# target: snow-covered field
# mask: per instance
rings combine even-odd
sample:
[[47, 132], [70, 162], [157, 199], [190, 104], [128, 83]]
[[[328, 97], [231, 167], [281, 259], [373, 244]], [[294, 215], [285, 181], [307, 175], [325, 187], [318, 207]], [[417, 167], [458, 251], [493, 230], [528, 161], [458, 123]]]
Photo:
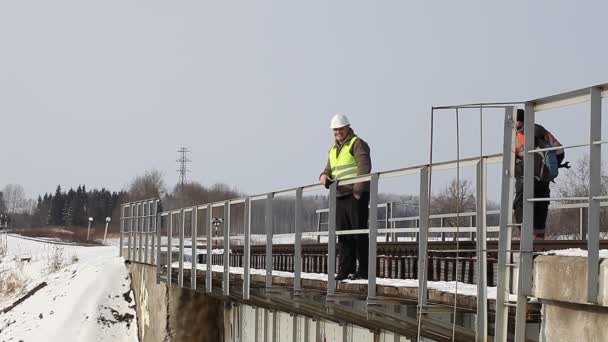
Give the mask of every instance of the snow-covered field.
[[[114, 246], [85, 247], [69, 245], [59, 245], [40, 241], [28, 240], [8, 235], [6, 243], [6, 255], [0, 257], [0, 334], [0, 341], [116, 341], [125, 342], [138, 341], [135, 305], [129, 276], [123, 260], [117, 256], [119, 250]], [[18, 292], [8, 293], [4, 285], [17, 284]]]

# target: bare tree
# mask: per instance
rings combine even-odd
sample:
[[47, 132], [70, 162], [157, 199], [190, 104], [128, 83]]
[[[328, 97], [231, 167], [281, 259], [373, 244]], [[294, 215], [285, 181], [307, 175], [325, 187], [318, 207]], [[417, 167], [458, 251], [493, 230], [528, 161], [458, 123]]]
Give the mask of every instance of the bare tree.
[[[560, 171], [560, 176], [556, 180], [555, 189], [560, 197], [587, 197], [589, 193], [590, 163], [590, 159], [588, 153], [577, 160], [571, 169]], [[554, 211], [548, 218], [547, 233], [560, 234], [575, 234], [579, 232], [579, 228], [582, 220], [583, 228], [585, 228], [587, 223], [587, 209], [578, 209], [562, 209]], [[601, 170], [601, 194], [608, 194], [608, 175], [603, 164]], [[600, 218], [600, 227], [602, 231], [606, 231], [608, 224], [608, 213], [603, 208]]]
[[130, 185], [128, 193], [129, 200], [133, 201], [138, 200], [142, 200], [150, 198], [160, 198], [165, 191], [165, 187], [163, 177], [161, 172], [155, 169], [152, 169], [147, 171], [142, 175], [135, 178]]
[[166, 209], [178, 208], [193, 205], [201, 204], [235, 198], [242, 196], [242, 194], [235, 188], [231, 188], [227, 185], [219, 183], [215, 184], [210, 187], [206, 187], [197, 182], [189, 182], [182, 185], [178, 183], [174, 188], [172, 193], [163, 198], [164, 205]]
[[2, 190], [4, 201], [5, 206], [8, 213], [21, 213], [24, 209], [26, 202], [25, 196], [25, 192], [22, 186], [18, 184], [6, 184]]
[[[471, 181], [467, 180], [460, 180], [460, 187], [455, 179], [453, 179], [443, 191], [432, 197], [431, 210], [433, 214], [442, 214], [471, 211], [476, 211], [475, 189]], [[452, 218], [445, 218], [443, 222], [445, 226], [456, 226], [456, 217]], [[466, 219], [462, 218], [460, 220], [460, 225], [464, 225]]]
[[[585, 197], [589, 195], [590, 159], [588, 153], [575, 162], [575, 166], [568, 171], [562, 171], [560, 177], [556, 180], [558, 193], [563, 197]], [[606, 194], [608, 187], [608, 176], [604, 165], [602, 165], [601, 172], [601, 193]]]

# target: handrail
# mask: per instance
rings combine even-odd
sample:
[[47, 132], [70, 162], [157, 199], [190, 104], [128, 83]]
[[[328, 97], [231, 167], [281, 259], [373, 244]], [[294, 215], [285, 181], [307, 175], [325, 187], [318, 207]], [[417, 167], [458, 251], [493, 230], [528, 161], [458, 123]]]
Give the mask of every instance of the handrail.
[[[400, 176], [417, 173], [423, 168], [428, 166], [428, 163], [414, 166], [387, 170], [358, 176], [344, 180], [340, 180], [336, 182], [338, 186], [353, 184], [365, 181], [369, 181], [373, 175], [378, 175], [380, 179]], [[321, 184], [311, 184], [253, 195], [249, 196], [252, 201], [266, 199], [268, 195], [279, 196], [284, 196], [292, 193], [301, 188], [305, 191], [323, 190], [324, 188]], [[459, 161], [455, 160], [445, 161], [434, 163], [432, 165], [434, 171], [441, 170], [453, 169], [459, 166], [462, 168], [474, 166], [480, 161], [479, 157], [464, 158]], [[238, 197], [236, 198], [212, 202], [196, 205], [199, 210], [207, 209], [209, 204], [212, 208], [223, 207], [228, 200], [232, 204], [243, 203], [246, 197]], [[493, 164], [500, 163], [502, 159], [502, 154], [492, 154], [484, 156], [487, 164]], [[169, 211], [165, 211], [158, 213], [163, 216], [171, 214], [177, 214], [181, 212], [181, 208]], [[126, 207], [131, 204], [148, 201], [148, 200], [125, 203], [123, 206]], [[188, 209], [183, 209], [189, 211], [193, 209], [189, 206]]]

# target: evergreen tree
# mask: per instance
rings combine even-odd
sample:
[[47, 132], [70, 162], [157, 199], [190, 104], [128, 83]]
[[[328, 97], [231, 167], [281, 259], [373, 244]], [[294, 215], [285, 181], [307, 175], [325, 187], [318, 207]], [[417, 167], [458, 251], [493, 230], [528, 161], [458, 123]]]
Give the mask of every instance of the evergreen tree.
[[5, 214], [7, 210], [6, 205], [4, 199], [3, 193], [0, 190], [0, 213], [1, 213]]
[[61, 190], [61, 186], [58, 185], [54, 196], [51, 202], [50, 219], [50, 224], [55, 225], [60, 225], [64, 224], [63, 217], [65, 203], [64, 196]]

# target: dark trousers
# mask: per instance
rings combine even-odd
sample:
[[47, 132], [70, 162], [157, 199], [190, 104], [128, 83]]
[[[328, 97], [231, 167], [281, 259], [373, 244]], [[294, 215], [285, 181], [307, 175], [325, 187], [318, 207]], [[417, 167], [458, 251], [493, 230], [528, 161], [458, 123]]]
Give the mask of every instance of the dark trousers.
[[[548, 211], [549, 201], [543, 201], [541, 202], [534, 202], [534, 217], [533, 215], [534, 230], [539, 231], [544, 230], [545, 228]], [[516, 177], [516, 185], [515, 196], [513, 204], [513, 208], [515, 212], [515, 223], [522, 223], [523, 209], [523, 178]], [[546, 198], [550, 197], [550, 192], [549, 183], [541, 182], [534, 180], [534, 198]]]
[[[359, 265], [358, 273], [367, 276], [368, 270], [368, 258], [369, 238], [368, 234], [357, 234], [355, 235], [342, 235], [338, 237], [339, 268], [337, 273], [345, 275], [356, 272], [356, 261]], [[352, 194], [343, 197], [337, 198], [336, 207], [336, 230], [368, 229], [368, 224], [369, 210], [368, 206], [370, 197], [369, 192], [363, 192], [359, 201]]]

